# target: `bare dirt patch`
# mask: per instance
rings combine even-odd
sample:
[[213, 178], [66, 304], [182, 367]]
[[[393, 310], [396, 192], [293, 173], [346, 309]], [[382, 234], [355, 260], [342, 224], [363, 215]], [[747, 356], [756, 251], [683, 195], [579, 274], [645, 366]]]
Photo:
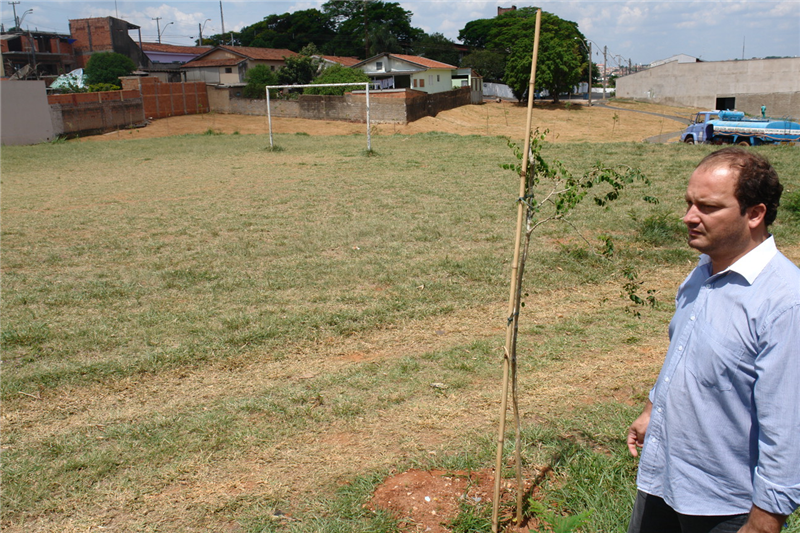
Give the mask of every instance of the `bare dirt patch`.
[[[692, 114], [692, 110], [650, 104], [624, 103], [625, 109], [608, 107], [601, 104], [590, 106], [579, 103], [562, 104], [536, 103], [533, 112], [533, 127], [542, 131], [549, 130], [548, 140], [552, 142], [640, 142], [650, 137], [683, 130], [682, 123], [675, 119], [639, 112], [658, 113], [674, 117], [685, 117]], [[517, 103], [488, 101], [481, 105], [469, 105], [445, 111], [434, 117], [428, 117], [406, 124], [374, 124], [373, 131], [374, 135], [415, 134], [435, 131], [463, 135], [506, 136], [512, 138], [523, 138], [528, 108]], [[267, 116], [209, 114], [181, 116], [154, 120], [144, 128], [117, 131], [83, 138], [91, 141], [148, 138], [212, 132], [226, 134], [252, 134], [265, 135], [269, 133]], [[344, 122], [300, 119], [273, 118], [273, 134], [293, 134], [302, 133], [323, 136], [366, 134], [365, 124]]]
[[[450, 472], [441, 470], [427, 470], [412, 469], [387, 478], [376, 490], [368, 505], [372, 509], [378, 508], [390, 511], [399, 519], [402, 530], [411, 532], [446, 533], [452, 530], [453, 521], [457, 518], [463, 505], [473, 507], [491, 504], [494, 492], [494, 476], [492, 470]], [[504, 481], [500, 488], [500, 523], [512, 524], [514, 519], [517, 489], [515, 481]], [[552, 472], [547, 466], [525, 473], [522, 490], [525, 495], [535, 494], [538, 489], [537, 483]], [[522, 523], [517, 527], [505, 524], [504, 531], [521, 533], [531, 531], [528, 526], [533, 524]]]

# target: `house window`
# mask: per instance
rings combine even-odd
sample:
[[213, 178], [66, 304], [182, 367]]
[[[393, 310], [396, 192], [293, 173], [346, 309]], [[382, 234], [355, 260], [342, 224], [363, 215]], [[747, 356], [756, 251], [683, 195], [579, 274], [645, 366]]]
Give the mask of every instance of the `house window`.
[[413, 79], [413, 86], [414, 88], [418, 87], [418, 81], [417, 79]]
[[377, 61], [376, 64], [376, 70], [378, 71], [382, 71], [383, 69], [383, 62], [381, 61]]
[[227, 74], [231, 74], [232, 72], [232, 68], [230, 67], [226, 67], [225, 69], [225, 73]]
[[424, 78], [420, 78], [419, 81], [419, 86], [420, 88], [424, 88], [425, 86], [425, 82]]
[[440, 82], [440, 75], [437, 74], [436, 79], [437, 77], [437, 83]]

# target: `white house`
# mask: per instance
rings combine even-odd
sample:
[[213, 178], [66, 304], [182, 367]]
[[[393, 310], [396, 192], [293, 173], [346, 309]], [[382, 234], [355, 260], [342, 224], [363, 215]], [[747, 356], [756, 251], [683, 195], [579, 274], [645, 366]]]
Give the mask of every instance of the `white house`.
[[453, 76], [458, 67], [419, 56], [383, 53], [363, 61], [352, 66], [365, 72], [373, 81], [373, 89], [391, 89], [410, 88], [431, 94], [453, 90]]

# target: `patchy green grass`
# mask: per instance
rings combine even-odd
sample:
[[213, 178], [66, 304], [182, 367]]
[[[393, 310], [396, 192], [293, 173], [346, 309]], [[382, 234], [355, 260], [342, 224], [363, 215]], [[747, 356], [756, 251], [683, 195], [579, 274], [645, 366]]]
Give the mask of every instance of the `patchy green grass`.
[[[365, 155], [359, 136], [277, 135], [281, 150], [268, 151], [265, 136], [204, 134], [154, 140], [56, 143], [2, 149], [2, 270], [3, 528], [10, 530], [84, 530], [103, 526], [133, 531], [243, 530], [248, 531], [390, 531], [397, 525], [388, 515], [364, 512], [363, 504], [373, 489], [392, 469], [412, 465], [491, 467], [517, 182], [500, 164], [513, 161], [504, 139], [438, 133], [374, 138], [375, 152]], [[651, 384], [669, 320], [672, 290], [694, 261], [677, 230], [686, 176], [709, 147], [564, 144], [545, 146], [545, 156], [560, 159], [576, 174], [598, 161], [643, 168], [653, 185], [632, 187], [612, 210], [580, 207], [571, 220], [586, 240], [565, 225], [543, 227], [529, 262], [520, 343], [526, 461], [550, 461], [557, 476], [546, 492], [550, 508], [576, 514], [592, 509], [589, 531], [618, 530], [632, 495], [634, 465], [620, 450], [626, 424]], [[634, 317], [624, 297], [619, 265], [636, 265], [643, 291], [655, 289], [660, 304]], [[764, 147], [790, 189], [800, 187], [798, 150]], [[774, 231], [782, 246], [798, 246], [797, 225], [781, 215]], [[465, 511], [462, 526], [479, 528], [480, 512]], [[600, 234], [613, 237], [614, 255], [605, 258]], [[649, 208], [637, 200], [645, 193], [662, 201]]]

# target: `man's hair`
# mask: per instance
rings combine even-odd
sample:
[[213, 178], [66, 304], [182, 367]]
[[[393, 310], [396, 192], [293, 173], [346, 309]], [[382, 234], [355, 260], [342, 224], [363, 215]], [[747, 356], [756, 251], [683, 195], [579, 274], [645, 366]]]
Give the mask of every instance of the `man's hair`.
[[776, 171], [765, 157], [755, 152], [740, 147], [728, 147], [709, 154], [696, 167], [728, 167], [736, 172], [736, 183], [734, 193], [741, 210], [741, 214], [745, 215], [746, 209], [762, 203], [767, 207], [764, 219], [766, 227], [771, 225], [775, 220], [783, 187], [780, 182]]

